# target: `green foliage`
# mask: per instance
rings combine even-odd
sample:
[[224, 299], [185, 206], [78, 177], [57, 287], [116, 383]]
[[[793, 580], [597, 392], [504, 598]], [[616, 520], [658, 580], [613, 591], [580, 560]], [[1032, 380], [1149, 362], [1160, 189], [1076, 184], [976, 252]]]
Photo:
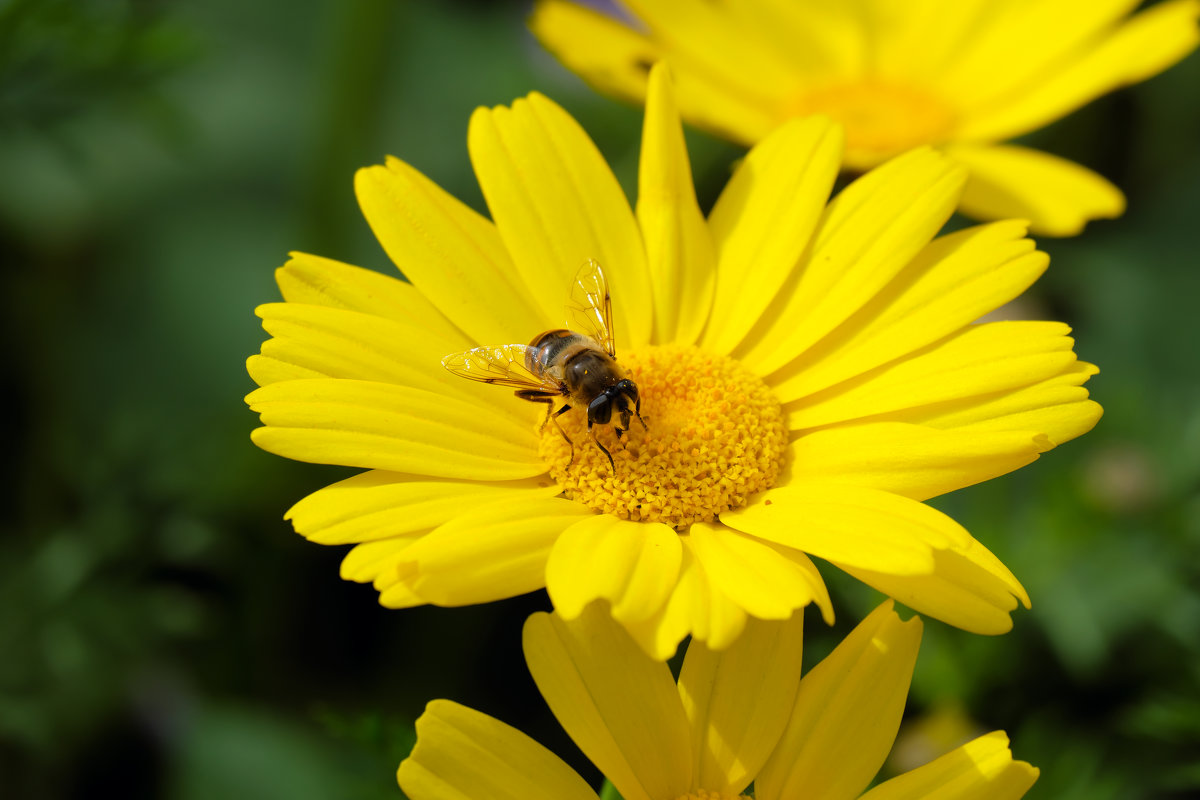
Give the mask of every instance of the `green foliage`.
[[105, 107], [120, 106], [122, 112], [153, 117], [163, 109], [155, 87], [161, 78], [192, 60], [197, 54], [195, 44], [184, 27], [168, 22], [162, 4], [156, 0], [95, 0], [83, 3], [66, 0], [10, 0], [0, 6], [0, 130], [25, 127], [42, 131]]

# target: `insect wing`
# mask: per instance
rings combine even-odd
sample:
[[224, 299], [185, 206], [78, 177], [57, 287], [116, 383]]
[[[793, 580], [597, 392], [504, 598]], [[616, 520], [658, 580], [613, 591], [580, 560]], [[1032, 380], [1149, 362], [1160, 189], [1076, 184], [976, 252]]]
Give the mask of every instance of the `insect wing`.
[[584, 333], [595, 340], [612, 356], [616, 356], [613, 332], [611, 295], [606, 277], [599, 263], [593, 259], [589, 259], [580, 270], [572, 286], [568, 308], [568, 328]]
[[443, 366], [450, 372], [461, 377], [476, 381], [519, 389], [533, 389], [560, 392], [562, 387], [554, 378], [540, 378], [531, 373], [525, 365], [527, 356], [535, 349], [522, 343], [496, 346], [481, 347], [445, 356], [442, 360]]

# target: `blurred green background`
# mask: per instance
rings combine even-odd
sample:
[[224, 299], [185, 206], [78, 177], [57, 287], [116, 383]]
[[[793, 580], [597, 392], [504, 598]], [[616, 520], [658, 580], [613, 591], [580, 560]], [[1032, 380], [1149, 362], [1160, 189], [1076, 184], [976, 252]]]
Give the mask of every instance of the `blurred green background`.
[[[479, 608], [385, 611], [372, 590], [337, 579], [341, 549], [307, 544], [280, 517], [293, 501], [345, 473], [270, 457], [250, 445], [244, 360], [264, 339], [252, 307], [279, 297], [271, 275], [290, 250], [303, 250], [391, 272], [392, 268], [358, 213], [351, 186], [353, 170], [395, 153], [482, 211], [465, 150], [466, 120], [475, 106], [505, 103], [536, 88], [558, 100], [585, 125], [629, 189], [635, 178], [640, 112], [597, 97], [540, 50], [524, 28], [525, 3], [358, 0], [164, 2], [160, 0], [0, 0], [0, 317], [8, 358], [0, 380], [5, 419], [0, 551], [0, 796], [7, 798], [394, 798], [394, 769], [412, 744], [411, 722], [429, 699], [449, 696], [523, 728], [595, 778], [538, 699], [519, 652], [519, 627], [544, 594]], [[1164, 75], [1104, 99], [1029, 139], [1037, 145], [1096, 168], [1127, 190], [1131, 211], [1072, 240], [1043, 240], [1052, 268], [1027, 299], [1027, 313], [1071, 322], [1080, 356], [1103, 367], [1090, 386], [1107, 413], [1096, 431], [1017, 473], [939, 501], [1013, 568], [1035, 600], [1003, 639], [975, 637], [929, 622], [897, 762], [935, 756], [958, 731], [1005, 728], [1018, 756], [1043, 768], [1030, 799], [1200, 797], [1200, 325], [1200, 57], [1194, 56]], [[841, 619], [831, 631], [810, 614], [808, 664], [820, 657], [878, 598], [827, 570]], [[689, 132], [702, 203], [711, 203], [739, 150]]]

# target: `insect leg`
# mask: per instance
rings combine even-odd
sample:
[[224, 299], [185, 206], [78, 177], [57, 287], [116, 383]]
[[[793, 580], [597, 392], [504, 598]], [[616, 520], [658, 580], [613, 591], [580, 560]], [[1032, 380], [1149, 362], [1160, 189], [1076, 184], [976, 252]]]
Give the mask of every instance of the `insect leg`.
[[609, 450], [599, 442], [595, 431], [590, 422], [589, 421], [588, 429], [591, 437], [596, 445], [606, 456], [610, 462], [610, 466], [615, 476], [615, 464]]
[[573, 442], [562, 428], [557, 418], [570, 409], [571, 405], [565, 405], [552, 415], [548, 413], [547, 420], [553, 420], [556, 427], [564, 439], [571, 448], [571, 454], [567, 465], [568, 467], [573, 463], [574, 451]]
[[[542, 429], [549, 420], [553, 410], [554, 398], [560, 396], [559, 394], [537, 389], [522, 389], [514, 392], [514, 396], [528, 401], [547, 405], [547, 414], [541, 426]], [[556, 413], [560, 415], [571, 407], [566, 405]]]
[[541, 389], [518, 389], [513, 393], [518, 398], [532, 402], [552, 405], [554, 397], [561, 396], [557, 393]]
[[644, 430], [648, 430], [647, 426], [640, 412], [640, 395], [635, 402], [635, 413], [639, 421], [643, 426]]
[[556, 426], [569, 443], [571, 442], [557, 421], [557, 418], [568, 411], [572, 408], [569, 404], [565, 404], [559, 409], [551, 413], [553, 406], [552, 404], [548, 406], [546, 419], [543, 422], [541, 427], [544, 429], [545, 425], [553, 418]]
[[562, 393], [533, 389], [522, 389], [514, 392], [515, 396], [531, 402], [547, 404], [547, 413], [538, 431], [542, 430], [548, 422], [553, 421], [559, 432], [571, 448], [571, 455], [568, 463], [568, 467], [573, 462], [574, 454], [573, 442], [558, 422], [557, 418], [571, 409], [572, 407], [569, 403], [554, 411], [554, 404], [557, 398], [561, 397]]
[[560, 394], [530, 389], [528, 390], [519, 390], [514, 393], [519, 398], [532, 402], [546, 404], [547, 408], [547, 413], [539, 429], [541, 431], [550, 420], [555, 417], [555, 424], [565, 440], [573, 447], [573, 443], [557, 422], [556, 418], [570, 410], [572, 406], [565, 404], [558, 411], [553, 410], [554, 402]]

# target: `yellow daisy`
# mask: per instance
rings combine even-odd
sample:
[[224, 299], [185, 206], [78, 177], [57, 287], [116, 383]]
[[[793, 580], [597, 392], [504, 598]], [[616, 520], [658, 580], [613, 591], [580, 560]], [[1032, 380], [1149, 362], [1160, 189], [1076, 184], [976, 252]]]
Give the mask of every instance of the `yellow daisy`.
[[[1096, 369], [1076, 359], [1066, 325], [1052, 322], [972, 322], [1022, 292], [1048, 265], [1019, 222], [999, 222], [931, 240], [955, 207], [965, 176], [950, 160], [926, 148], [907, 154], [860, 178], [825, 205], [841, 161], [839, 128], [820, 118], [789, 123], [753, 148], [706, 219], [697, 207], [679, 119], [666, 72], [652, 75], [635, 212], [591, 140], [563, 110], [539, 94], [472, 116], [468, 148], [493, 219], [477, 215], [400, 160], [357, 173], [360, 206], [382, 245], [411, 283], [300, 253], [276, 273], [285, 301], [257, 309], [271, 337], [247, 366], [260, 388], [246, 399], [264, 422], [251, 436], [260, 447], [288, 458], [371, 470], [311, 494], [286, 513], [299, 533], [320, 544], [356, 544], [343, 561], [343, 577], [376, 585], [384, 606], [461, 605], [497, 600], [546, 587], [557, 610], [570, 619], [601, 597], [650, 653], [665, 659], [688, 634], [720, 649], [735, 639], [750, 617], [781, 620], [813, 601], [832, 619], [828, 595], [809, 554], [820, 557], [923, 613], [976, 633], [1003, 633], [1024, 590], [1007, 569], [954, 521], [919, 501], [1009, 472], [1094, 426], [1101, 412], [1082, 385]], [[642, 418], [618, 439], [619, 414], [588, 432], [589, 410], [579, 406], [546, 423], [547, 406], [522, 401], [507, 389], [460, 378], [466, 367], [490, 367], [472, 348], [512, 356], [547, 329], [562, 327], [577, 271], [592, 259], [604, 266], [611, 292], [616, 362], [637, 388]]]
[[[892, 747], [900, 722], [921, 636], [921, 620], [901, 621], [888, 602], [870, 615], [825, 659], [801, 678], [801, 622], [751, 623], [742, 637], [726, 651], [714, 651], [694, 641], [689, 647], [676, 685], [667, 666], [646, 657], [604, 610], [590, 608], [572, 623], [542, 612], [528, 619], [524, 633], [525, 658], [541, 693], [567, 733], [626, 800], [735, 800], [753, 782], [755, 800], [920, 800], [1008, 800], [1022, 797], [1038, 777], [1038, 769], [1013, 759], [1004, 732], [988, 733], [917, 769], [887, 781], [864, 793]], [[411, 800], [595, 800], [596, 795], [575, 772], [533, 739], [486, 715], [444, 699], [431, 702], [417, 724], [417, 744], [397, 772], [400, 786]]]
[[677, 79], [681, 112], [688, 121], [746, 145], [756, 143], [788, 118], [821, 113], [844, 123], [847, 133], [846, 166], [866, 169], [920, 144], [935, 145], [970, 169], [971, 178], [961, 202], [961, 210], [980, 219], [1032, 219], [1034, 232], [1058, 236], [1078, 234], [1088, 219], [1119, 216], [1125, 205], [1122, 193], [1104, 178], [1072, 162], [1033, 149], [1000, 143], [1044, 126], [1111, 90], [1155, 75], [1190, 53], [1200, 40], [1198, 0], [1167, 0], [1131, 17], [1137, 0], [966, 0], [928, 0], [924, 2], [822, 2], [818, 0], [621, 0], [620, 5], [632, 18], [629, 24], [569, 0], [540, 0], [530, 23], [534, 33], [563, 63], [601, 91], [636, 102], [645, 99], [649, 65], [667, 58]]

